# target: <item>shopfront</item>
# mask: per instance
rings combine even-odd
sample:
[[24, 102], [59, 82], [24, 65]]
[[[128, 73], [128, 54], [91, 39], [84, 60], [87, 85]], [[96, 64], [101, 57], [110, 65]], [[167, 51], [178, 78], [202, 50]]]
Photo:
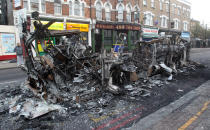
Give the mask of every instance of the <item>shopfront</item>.
[[[56, 22], [54, 23], [50, 26], [47, 28], [50, 30], [55, 30], [59, 31], [64, 30], [79, 30], [81, 32], [82, 40], [88, 43], [88, 38], [89, 24], [73, 23], [69, 23], [71, 22], [64, 24], [66, 23], [60, 22]], [[46, 46], [49, 46], [51, 44], [55, 44], [53, 45], [59, 44], [60, 40], [60, 37], [52, 37], [45, 39], [45, 41], [44, 45]], [[44, 55], [44, 52], [42, 47], [40, 43], [40, 41], [34, 41], [36, 42], [36, 46], [40, 55]], [[50, 21], [41, 21], [41, 23], [45, 25], [46, 24]]]
[[[124, 44], [122, 45], [129, 49], [133, 49], [134, 47], [134, 43], [139, 39], [140, 35], [140, 25], [138, 24], [127, 24], [111, 23], [103, 22], [105, 23], [100, 22], [95, 25], [94, 36], [93, 34], [93, 39], [95, 39], [93, 43], [94, 44], [93, 47], [94, 47], [96, 52], [100, 52], [103, 44], [104, 46], [104, 48], [108, 50], [109, 50], [114, 47], [114, 46]], [[123, 35], [123, 40], [120, 40], [120, 36]]]
[[16, 58], [16, 52], [15, 54], [14, 49], [17, 43], [20, 42], [19, 37], [17, 28], [13, 26], [8, 26], [0, 25], [0, 60], [8, 60]]

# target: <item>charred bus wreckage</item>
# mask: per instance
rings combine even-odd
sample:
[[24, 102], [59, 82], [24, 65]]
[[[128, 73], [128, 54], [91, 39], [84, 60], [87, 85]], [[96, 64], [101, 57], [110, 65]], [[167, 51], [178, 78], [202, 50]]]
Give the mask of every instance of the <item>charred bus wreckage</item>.
[[[20, 103], [17, 103], [21, 96], [15, 98], [14, 101], [10, 106], [10, 113], [19, 113], [19, 115], [24, 115], [26, 118], [33, 119], [50, 111], [57, 110], [66, 110], [67, 107], [62, 106], [63, 103], [70, 104], [71, 108], [75, 108], [70, 112], [75, 113], [77, 108], [79, 110], [82, 106], [89, 110], [107, 106], [114, 97], [121, 95], [130, 99], [137, 99], [143, 97], [151, 96], [152, 87], [157, 86], [161, 86], [166, 82], [173, 79], [173, 75], [179, 73], [181, 68], [186, 66], [190, 63], [189, 59], [190, 43], [181, 38], [177, 35], [173, 35], [172, 37], [157, 39], [149, 42], [141, 41], [135, 42], [136, 46], [132, 53], [120, 51], [118, 52], [107, 52], [103, 47], [101, 53], [94, 53], [91, 47], [87, 46], [82, 39], [80, 32], [76, 30], [70, 31], [51, 31], [47, 29], [55, 21], [51, 21], [44, 26], [40, 21], [38, 13], [33, 13], [32, 15], [36, 21], [34, 22], [35, 30], [33, 33], [25, 33], [25, 47], [27, 56], [26, 57], [26, 66], [25, 71], [27, 72], [28, 76], [26, 84], [26, 88], [35, 95], [36, 99], [31, 97], [24, 102]], [[49, 42], [46, 47], [44, 40], [53, 36], [60, 37], [59, 43], [55, 45]], [[32, 42], [36, 40], [40, 42], [45, 54], [41, 55]], [[166, 76], [162, 80], [153, 77], [161, 74]], [[34, 56], [33, 51], [36, 50], [36, 57]]]

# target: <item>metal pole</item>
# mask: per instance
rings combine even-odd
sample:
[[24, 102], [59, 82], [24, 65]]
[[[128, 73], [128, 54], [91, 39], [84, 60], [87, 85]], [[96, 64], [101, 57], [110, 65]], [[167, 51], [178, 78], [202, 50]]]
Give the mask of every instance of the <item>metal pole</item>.
[[169, 17], [169, 22], [168, 29], [169, 31], [171, 27], [171, 23], [170, 12], [170, 0], [169, 1], [169, 15], [168, 13]]

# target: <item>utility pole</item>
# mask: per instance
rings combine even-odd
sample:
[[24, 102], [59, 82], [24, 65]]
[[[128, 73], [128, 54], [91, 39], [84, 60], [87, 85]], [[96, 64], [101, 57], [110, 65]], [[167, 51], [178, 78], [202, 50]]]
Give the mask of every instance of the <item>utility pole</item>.
[[171, 23], [170, 12], [170, 0], [169, 1], [169, 6], [168, 4], [169, 8], [169, 12], [168, 16], [169, 14], [169, 20], [168, 29], [169, 31], [171, 27]]

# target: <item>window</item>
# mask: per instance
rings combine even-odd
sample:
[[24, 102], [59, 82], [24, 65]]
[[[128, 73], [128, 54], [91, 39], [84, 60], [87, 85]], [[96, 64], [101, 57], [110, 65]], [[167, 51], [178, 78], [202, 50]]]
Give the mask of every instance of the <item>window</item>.
[[46, 10], [45, 0], [42, 0], [41, 3], [42, 12], [45, 12]]
[[86, 4], [82, 3], [82, 7], [81, 12], [82, 10], [82, 15], [84, 18], [85, 14], [85, 5]]
[[169, 3], [166, 3], [166, 11], [169, 12]]
[[143, 5], [146, 6], [147, 4], [147, 0], [143, 0]]
[[127, 11], [127, 22], [131, 22], [131, 8], [132, 7], [128, 6]]
[[178, 10], [177, 14], [180, 15], [181, 13], [181, 8], [179, 7], [178, 6]]
[[175, 13], [175, 5], [172, 5], [172, 13], [176, 14]]
[[119, 5], [118, 10], [118, 22], [123, 22], [123, 6], [121, 5]]
[[138, 41], [138, 34], [139, 36], [138, 31], [131, 31], [131, 43], [134, 44], [135, 44], [136, 41]]
[[72, 9], [73, 5], [72, 7], [72, 1], [69, 1], [69, 15], [73, 15], [73, 7]]
[[30, 6], [31, 4], [31, 10], [34, 11], [39, 11], [39, 0], [31, 0]]
[[162, 0], [160, 0], [160, 10], [163, 10], [163, 4]]
[[151, 7], [154, 8], [155, 8], [155, 5], [154, 0], [151, 0]]
[[174, 21], [174, 25], [175, 23], [174, 27], [175, 29], [179, 29], [179, 20], [177, 19], [175, 20]]
[[23, 3], [23, 8], [27, 8], [26, 9], [28, 12], [28, 1], [24, 0]]
[[112, 31], [113, 30], [104, 30], [104, 45], [112, 45], [113, 44]]
[[153, 26], [153, 20], [154, 16], [150, 13], [146, 13], [148, 14], [145, 14], [145, 22], [144, 20], [145, 25]]
[[110, 21], [111, 19], [111, 8], [109, 4], [106, 4], [105, 9], [105, 16], [107, 21]]
[[76, 16], [80, 16], [80, 2], [77, 0], [76, 0], [74, 4], [74, 15]]
[[57, 14], [61, 14], [61, 4], [57, 3], [54, 3], [54, 13]]
[[134, 19], [135, 23], [138, 23], [139, 21], [140, 13], [138, 8], [136, 7], [135, 6], [134, 13]]
[[161, 16], [161, 27], [167, 28], [167, 17], [163, 16], [162, 18]]
[[188, 31], [188, 26], [187, 22], [184, 22], [184, 28], [183, 26], [184, 31]]
[[97, 2], [96, 7], [96, 19], [98, 20], [102, 20], [102, 6], [100, 2]]

